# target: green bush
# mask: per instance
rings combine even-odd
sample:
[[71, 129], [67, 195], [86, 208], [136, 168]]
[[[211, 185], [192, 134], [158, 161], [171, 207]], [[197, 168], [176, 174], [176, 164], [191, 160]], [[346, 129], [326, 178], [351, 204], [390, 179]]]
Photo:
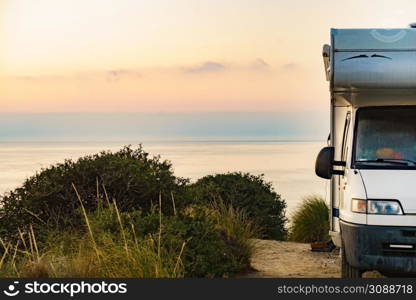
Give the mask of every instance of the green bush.
[[[184, 241], [185, 245], [182, 257], [182, 261], [186, 277], [228, 277], [247, 270], [250, 264], [249, 260], [253, 251], [250, 239], [257, 236], [256, 226], [247, 219], [244, 212], [236, 210], [229, 206], [217, 207], [219, 206], [205, 207], [192, 206], [173, 216], [162, 216], [161, 239], [161, 245], [170, 249], [180, 249]], [[159, 229], [159, 214], [155, 211], [144, 217], [136, 216], [132, 223], [136, 225], [135, 230], [140, 236], [152, 235], [154, 239], [158, 239]]]
[[[83, 222], [75, 211], [79, 208], [79, 202], [72, 184], [76, 187], [84, 206], [88, 210], [93, 210], [97, 208], [99, 198], [105, 198], [106, 194], [116, 199], [121, 211], [136, 210], [149, 211], [152, 205], [157, 202], [160, 194], [163, 201], [167, 200], [171, 201], [172, 195], [180, 194], [187, 182], [185, 179], [175, 177], [170, 162], [161, 160], [160, 157], [150, 157], [141, 147], [134, 149], [128, 146], [117, 152], [102, 152], [98, 154], [82, 157], [76, 161], [68, 160], [45, 169], [26, 180], [22, 186], [7, 194], [1, 199], [0, 207], [0, 234], [7, 236], [16, 232], [16, 228], [22, 228], [30, 224], [40, 225], [39, 229], [43, 228], [56, 229], [80, 226]], [[164, 214], [172, 214], [172, 206], [164, 206]]]
[[174, 176], [171, 164], [156, 157], [151, 157], [140, 147], [136, 149], [125, 147], [117, 152], [103, 152], [83, 157], [75, 161], [69, 160], [45, 169], [26, 180], [22, 186], [2, 197], [0, 204], [0, 252], [4, 259], [0, 263], [0, 274], [11, 276], [118, 277], [122, 276], [143, 277], [225, 277], [232, 276], [249, 268], [249, 261], [252, 251], [251, 239], [260, 236], [281, 239], [286, 235], [284, 211], [286, 204], [263, 177], [239, 173], [220, 174], [203, 178], [190, 185], [188, 180]]
[[223, 201], [226, 204], [232, 205], [235, 208], [242, 209], [247, 213], [247, 217], [257, 224], [262, 229], [264, 238], [268, 238], [280, 240], [285, 239], [287, 232], [285, 226], [287, 220], [285, 216], [286, 202], [274, 191], [271, 183], [264, 180], [263, 175], [258, 176], [245, 173], [236, 172], [234, 173], [220, 174], [207, 176], [200, 179], [189, 187], [190, 197], [194, 203], [205, 205], [219, 201]]
[[161, 214], [157, 207], [152, 208], [149, 214], [143, 216], [140, 211], [121, 212], [111, 203], [109, 207], [100, 206], [93, 212], [85, 213], [81, 210], [77, 211], [85, 222], [84, 231], [49, 231], [45, 243], [37, 244], [34, 232], [30, 229], [22, 234], [19, 242], [14, 245], [8, 244], [7, 249], [19, 247], [21, 251], [5, 251], [7, 256], [0, 264], [0, 277], [136, 277], [140, 278], [155, 277], [229, 277], [248, 269], [252, 249], [250, 239], [255, 236], [255, 227], [245, 219], [245, 214], [230, 207], [192, 207], [179, 214], [168, 216]]
[[290, 239], [299, 242], [308, 242], [327, 241], [329, 238], [328, 231], [329, 233], [329, 208], [324, 199], [319, 196], [312, 195], [305, 198], [303, 202], [294, 213], [292, 217], [290, 229]]

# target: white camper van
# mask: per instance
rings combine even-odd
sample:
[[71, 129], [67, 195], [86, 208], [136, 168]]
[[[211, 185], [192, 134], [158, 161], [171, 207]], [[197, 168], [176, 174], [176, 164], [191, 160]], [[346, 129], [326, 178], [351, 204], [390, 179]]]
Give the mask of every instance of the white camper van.
[[331, 29], [331, 45], [324, 45], [323, 54], [326, 76], [330, 84], [331, 105], [330, 110], [331, 115], [330, 134], [327, 147], [321, 150], [316, 160], [316, 175], [330, 180], [330, 204], [331, 208], [330, 233], [335, 244], [342, 249], [342, 277], [360, 277], [365, 270], [377, 270], [388, 276], [403, 274], [416, 274], [416, 28], [394, 29]]

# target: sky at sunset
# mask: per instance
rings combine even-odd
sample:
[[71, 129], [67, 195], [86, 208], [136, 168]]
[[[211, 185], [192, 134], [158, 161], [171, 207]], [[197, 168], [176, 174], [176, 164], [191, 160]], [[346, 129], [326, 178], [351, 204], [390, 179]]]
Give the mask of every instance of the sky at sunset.
[[416, 20], [416, 4], [415, 0], [326, 1], [295, 0], [291, 1], [269, 0], [154, 0], [150, 1], [130, 0], [0, 0], [0, 114], [14, 113], [124, 113], [202, 113], [235, 112], [274, 113], [285, 118], [302, 113], [326, 114], [328, 107], [328, 88], [324, 78], [321, 54], [322, 43], [329, 43], [329, 28], [334, 27], [403, 27]]

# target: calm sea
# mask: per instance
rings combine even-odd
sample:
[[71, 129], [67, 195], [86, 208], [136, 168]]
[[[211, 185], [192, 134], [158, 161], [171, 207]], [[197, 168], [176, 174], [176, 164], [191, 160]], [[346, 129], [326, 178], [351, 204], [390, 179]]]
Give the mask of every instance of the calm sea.
[[[271, 181], [275, 189], [287, 201], [289, 214], [296, 207], [304, 196], [311, 194], [318, 194], [325, 196], [326, 182], [315, 176], [314, 171], [314, 164], [316, 155], [324, 143], [320, 142], [305, 142], [299, 141], [293, 142], [257, 141], [191, 141], [175, 142], [144, 142], [144, 149], [154, 155], [160, 154], [162, 158], [170, 160], [173, 164], [176, 175], [189, 178], [193, 181], [205, 175], [223, 172], [240, 171], [256, 174], [264, 174], [266, 180]], [[39, 170], [57, 162], [62, 162], [66, 157], [75, 159], [86, 154], [91, 154], [104, 150], [117, 150], [128, 142], [21, 142], [2, 142], [0, 146], [0, 193], [3, 193], [20, 185], [24, 179], [30, 176]]]

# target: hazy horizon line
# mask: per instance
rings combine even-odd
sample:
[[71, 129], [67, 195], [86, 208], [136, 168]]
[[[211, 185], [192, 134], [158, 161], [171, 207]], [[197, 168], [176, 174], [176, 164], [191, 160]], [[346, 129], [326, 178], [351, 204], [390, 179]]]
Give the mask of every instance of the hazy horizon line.
[[[0, 140], [0, 144], [10, 144], [37, 143], [41, 144], [54, 143], [60, 143], [64, 144], [75, 143], [122, 143], [126, 145], [130, 145], [132, 144], [136, 145], [148, 143], [269, 143], [314, 142], [324, 142], [326, 138], [319, 139], [314, 137], [308, 138], [309, 137], [300, 138], [296, 137], [292, 138], [263, 138], [249, 137], [245, 138], [237, 137], [223, 138], [225, 137], [213, 138], [195, 136], [193, 137], [173, 137], [143, 138], [139, 139], [135, 138], [127, 139], [58, 139], [46, 139], [42, 140], [28, 139], [18, 139]], [[138, 140], [137, 142], [132, 140]]]
[[286, 140], [303, 139], [319, 139], [328, 135], [329, 125], [329, 114], [316, 112], [311, 113], [301, 112], [294, 113], [272, 112], [259, 113], [253, 112], [235, 113], [132, 113], [91, 113], [15, 114], [0, 114], [0, 140], [94, 140], [120, 140], [143, 139], [194, 138], [211, 139], [282, 139]]

